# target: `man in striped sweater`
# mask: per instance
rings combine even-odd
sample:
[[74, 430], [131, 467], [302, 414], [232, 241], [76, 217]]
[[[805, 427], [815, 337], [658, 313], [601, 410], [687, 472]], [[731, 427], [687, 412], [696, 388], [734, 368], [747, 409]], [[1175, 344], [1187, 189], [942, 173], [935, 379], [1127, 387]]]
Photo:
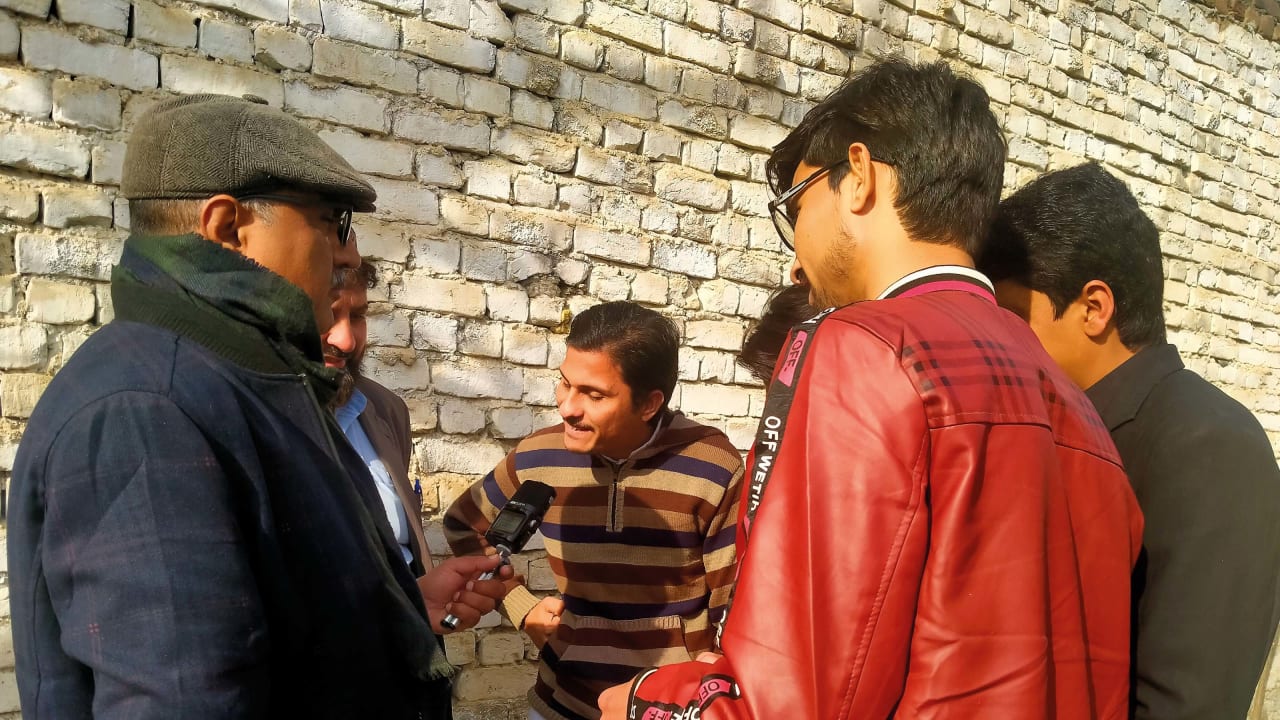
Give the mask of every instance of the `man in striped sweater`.
[[740, 455], [721, 431], [697, 423], [667, 408], [677, 377], [678, 333], [673, 323], [656, 312], [628, 302], [610, 302], [583, 311], [572, 324], [555, 399], [564, 422], [536, 432], [521, 441], [502, 463], [457, 499], [445, 516], [446, 537], [457, 555], [484, 551], [483, 532], [523, 481], [536, 480], [553, 486], [558, 494], [541, 527], [561, 597], [536, 598], [525, 587], [514, 587], [501, 609], [516, 627], [523, 628], [542, 652], [538, 678], [529, 696], [532, 720], [598, 719], [597, 697], [602, 690], [630, 678], [643, 668], [688, 660], [712, 648], [733, 581], [735, 525], [743, 471]]

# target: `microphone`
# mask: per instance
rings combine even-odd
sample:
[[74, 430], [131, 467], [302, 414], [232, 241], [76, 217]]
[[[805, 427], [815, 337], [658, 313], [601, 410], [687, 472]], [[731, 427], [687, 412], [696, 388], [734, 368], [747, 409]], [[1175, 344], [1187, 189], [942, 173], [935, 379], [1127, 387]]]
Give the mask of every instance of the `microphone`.
[[[498, 567], [481, 575], [478, 580], [492, 579], [503, 565], [509, 564], [510, 556], [520, 552], [542, 522], [544, 516], [556, 496], [555, 490], [547, 484], [536, 481], [523, 482], [515, 493], [501, 510], [485, 534], [486, 541], [497, 550], [502, 562]], [[442, 626], [451, 630], [456, 629], [459, 619], [451, 613], [440, 622]]]

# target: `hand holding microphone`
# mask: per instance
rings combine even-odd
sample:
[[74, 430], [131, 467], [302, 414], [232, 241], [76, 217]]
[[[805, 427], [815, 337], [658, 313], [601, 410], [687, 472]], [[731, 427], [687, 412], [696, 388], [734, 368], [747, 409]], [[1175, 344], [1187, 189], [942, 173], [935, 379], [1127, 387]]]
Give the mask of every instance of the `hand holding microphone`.
[[[543, 483], [535, 481], [525, 481], [499, 513], [485, 534], [485, 539], [497, 552], [500, 562], [498, 566], [480, 576], [476, 582], [491, 580], [501, 566], [509, 564], [510, 556], [520, 551], [536, 531], [555, 497], [554, 489]], [[458, 628], [460, 618], [451, 612], [439, 624], [448, 631]]]

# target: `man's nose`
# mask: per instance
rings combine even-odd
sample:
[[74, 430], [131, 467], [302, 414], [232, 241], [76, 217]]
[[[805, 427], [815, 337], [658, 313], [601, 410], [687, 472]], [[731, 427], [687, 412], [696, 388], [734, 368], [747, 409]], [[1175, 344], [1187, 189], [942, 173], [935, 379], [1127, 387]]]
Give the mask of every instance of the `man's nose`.
[[353, 351], [355, 347], [355, 339], [351, 329], [349, 317], [339, 317], [331, 328], [329, 332], [325, 337], [325, 343], [334, 348], [344, 353], [349, 353]]
[[578, 398], [578, 394], [572, 391], [568, 391], [557, 403], [558, 411], [562, 418], [568, 420], [581, 417], [581, 407]]

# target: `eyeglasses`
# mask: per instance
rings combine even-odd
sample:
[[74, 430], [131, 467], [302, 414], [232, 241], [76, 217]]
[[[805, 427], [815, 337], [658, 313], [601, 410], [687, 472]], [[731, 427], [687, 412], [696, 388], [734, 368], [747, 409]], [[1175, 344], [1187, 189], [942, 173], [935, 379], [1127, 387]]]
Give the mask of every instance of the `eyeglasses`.
[[[278, 194], [264, 193], [254, 193], [238, 196], [236, 200], [266, 200], [305, 207], [320, 204], [319, 202], [305, 198]], [[335, 207], [336, 217], [332, 219], [338, 223], [337, 233], [339, 245], [344, 248], [350, 239], [352, 224], [353, 208], [348, 206]]]
[[[790, 201], [798, 196], [809, 186], [817, 180], [840, 166], [849, 163], [847, 158], [817, 170], [802, 181], [791, 187], [777, 198], [769, 203], [768, 207], [774, 226], [786, 248], [794, 252], [794, 219], [789, 216], [787, 208]], [[872, 158], [872, 161], [892, 166], [891, 162]]]

